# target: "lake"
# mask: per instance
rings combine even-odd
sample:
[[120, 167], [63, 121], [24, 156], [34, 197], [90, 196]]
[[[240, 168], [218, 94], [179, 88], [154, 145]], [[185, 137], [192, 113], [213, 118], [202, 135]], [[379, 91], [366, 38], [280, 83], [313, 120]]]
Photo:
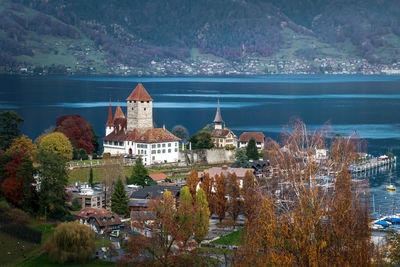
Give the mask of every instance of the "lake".
[[[326, 75], [283, 75], [254, 77], [216, 78], [145, 78], [109, 77], [35, 77], [2, 75], [0, 79], [1, 86], [0, 95], [0, 111], [8, 109], [15, 110], [25, 121], [21, 128], [23, 133], [34, 139], [50, 126], [54, 126], [57, 118], [67, 114], [80, 114], [92, 124], [99, 135], [103, 137], [109, 102], [115, 107], [118, 102], [125, 109], [125, 100], [138, 82], [142, 82], [145, 87], [154, 100], [153, 109], [154, 122], [159, 127], [165, 126], [170, 130], [174, 125], [183, 124], [192, 135], [214, 119], [218, 99], [220, 98], [222, 117], [228, 128], [232, 129], [238, 136], [244, 131], [262, 131], [268, 137], [278, 139], [282, 128], [294, 117], [300, 118], [312, 129], [318, 129], [328, 121], [335, 132], [348, 135], [356, 131], [360, 137], [366, 140], [368, 152], [375, 155], [391, 152], [400, 157], [400, 76]], [[392, 168], [384, 168], [368, 174], [375, 201], [375, 209], [383, 214], [399, 212], [400, 192], [388, 192], [384, 189], [390, 179], [400, 189], [399, 164]]]

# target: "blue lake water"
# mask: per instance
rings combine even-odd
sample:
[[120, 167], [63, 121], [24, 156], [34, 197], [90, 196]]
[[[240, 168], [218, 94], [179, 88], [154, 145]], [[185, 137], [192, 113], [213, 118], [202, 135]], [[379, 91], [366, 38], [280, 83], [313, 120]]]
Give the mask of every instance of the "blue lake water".
[[[184, 125], [193, 134], [214, 119], [217, 99], [220, 99], [222, 116], [227, 126], [239, 136], [244, 131], [263, 131], [266, 136], [277, 139], [283, 127], [294, 117], [300, 118], [312, 129], [317, 129], [329, 122], [334, 132], [348, 135], [356, 131], [361, 138], [365, 138], [369, 153], [377, 155], [390, 151], [400, 157], [400, 76], [326, 75], [279, 75], [273, 76], [222, 78], [165, 78], [87, 77], [42, 77], [0, 76], [0, 110], [13, 109], [26, 120], [21, 128], [24, 133], [33, 139], [40, 135], [45, 129], [55, 124], [57, 118], [66, 114], [80, 114], [89, 120], [98, 134], [103, 135], [109, 102], [114, 106], [119, 103], [123, 107], [127, 106], [124, 101], [138, 82], [142, 82], [154, 100], [154, 121], [159, 128], [164, 124], [169, 129], [178, 124]], [[375, 210], [385, 214], [400, 211], [400, 164], [392, 168], [384, 168], [368, 174], [375, 201]], [[386, 192], [385, 187], [389, 182], [389, 178], [399, 188], [398, 192]]]

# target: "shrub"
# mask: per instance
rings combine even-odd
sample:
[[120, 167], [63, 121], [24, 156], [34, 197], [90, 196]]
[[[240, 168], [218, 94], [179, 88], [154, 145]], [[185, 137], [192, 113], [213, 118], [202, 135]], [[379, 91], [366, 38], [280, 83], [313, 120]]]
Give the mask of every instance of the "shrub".
[[23, 211], [19, 209], [13, 208], [15, 209], [11, 209], [8, 213], [8, 215], [12, 222], [18, 225], [27, 225], [29, 221], [30, 218], [28, 214]]

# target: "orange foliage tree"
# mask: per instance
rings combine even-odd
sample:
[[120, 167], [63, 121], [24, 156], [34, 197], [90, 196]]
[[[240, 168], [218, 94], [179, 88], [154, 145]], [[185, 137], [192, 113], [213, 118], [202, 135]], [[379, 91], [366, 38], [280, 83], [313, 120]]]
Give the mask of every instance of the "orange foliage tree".
[[11, 145], [7, 150], [6, 153], [10, 153], [19, 152], [29, 156], [32, 162], [37, 151], [37, 145], [33, 144], [31, 139], [24, 135], [21, 136], [14, 139]]
[[228, 207], [228, 211], [234, 222], [235, 224], [239, 214], [241, 211], [242, 204], [241, 201], [240, 187], [239, 180], [235, 172], [231, 174], [229, 174], [228, 179], [228, 188], [227, 192], [229, 197]]
[[[331, 139], [329, 158], [321, 158], [316, 156], [318, 150], [328, 148], [325, 140], [330, 128], [312, 132], [308, 131], [306, 125], [297, 119], [284, 134], [282, 144], [272, 141], [268, 145], [268, 155], [271, 165], [276, 171], [277, 185], [261, 188], [258, 193], [260, 199], [250, 211], [250, 216], [246, 223], [245, 245], [240, 249], [236, 256], [236, 266], [252, 265], [341, 266], [371, 266], [372, 245], [370, 239], [368, 194], [362, 197], [369, 184], [364, 182], [352, 182], [348, 169], [355, 157], [358, 139], [339, 137]], [[332, 182], [321, 179], [328, 176]]]
[[220, 175], [216, 174], [215, 177], [215, 184], [216, 192], [214, 198], [214, 203], [215, 213], [218, 215], [220, 223], [225, 217], [225, 215], [227, 208], [227, 201], [225, 197], [226, 195], [226, 178], [225, 176], [222, 172]]
[[210, 177], [209, 173], [204, 173], [200, 187], [204, 190], [209, 207], [210, 213], [213, 214], [214, 212], [214, 197], [213, 193], [214, 181], [214, 177]]
[[196, 171], [192, 171], [189, 175], [186, 180], [186, 184], [189, 189], [190, 192], [192, 196], [193, 202], [195, 201], [197, 185], [199, 184], [200, 180], [200, 179], [198, 176], [198, 172]]

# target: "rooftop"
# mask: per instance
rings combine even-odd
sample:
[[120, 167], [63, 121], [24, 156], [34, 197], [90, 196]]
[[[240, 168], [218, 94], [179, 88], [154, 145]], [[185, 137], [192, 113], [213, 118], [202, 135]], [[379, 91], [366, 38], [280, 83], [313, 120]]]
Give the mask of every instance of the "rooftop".
[[260, 143], [264, 143], [265, 139], [265, 137], [263, 133], [261, 132], [243, 132], [239, 138], [239, 142], [248, 142], [252, 139], [256, 140], [254, 141]]
[[153, 100], [148, 93], [141, 83], [139, 83], [126, 100], [129, 101], [153, 101]]
[[236, 174], [238, 178], [244, 178], [245, 174], [247, 171], [251, 171], [253, 173], [254, 170], [251, 168], [233, 168], [225, 166], [221, 166], [223, 167], [213, 167], [209, 169], [199, 172], [199, 177], [201, 177], [205, 174], [203, 173], [207, 173], [211, 176], [209, 177], [214, 177], [217, 173], [219, 176], [222, 172], [227, 178], [228, 174], [236, 173], [234, 174]]

